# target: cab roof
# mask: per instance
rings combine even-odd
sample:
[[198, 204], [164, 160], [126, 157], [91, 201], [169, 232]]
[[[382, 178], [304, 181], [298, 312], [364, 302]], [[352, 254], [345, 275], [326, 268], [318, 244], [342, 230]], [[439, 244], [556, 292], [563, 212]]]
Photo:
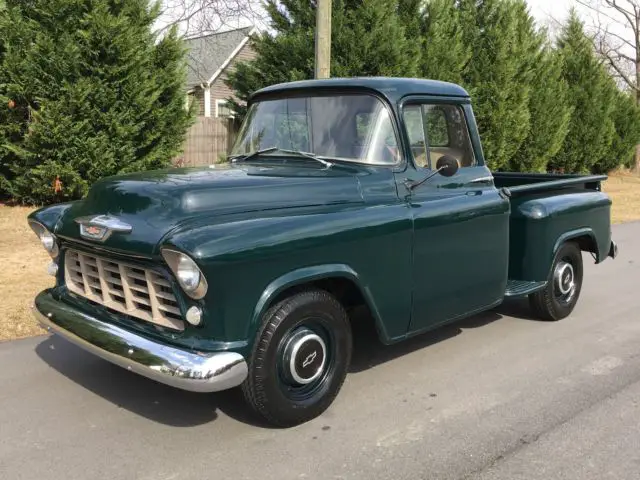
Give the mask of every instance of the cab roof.
[[365, 89], [372, 90], [387, 98], [390, 102], [395, 103], [406, 95], [416, 94], [441, 96], [464, 97], [468, 99], [469, 95], [466, 90], [457, 84], [434, 80], [414, 78], [384, 77], [354, 77], [350, 78], [339, 78], [304, 80], [277, 84], [266, 87], [255, 92], [249, 97], [249, 102], [257, 101], [259, 97], [283, 94], [294, 92], [332, 89], [339, 90]]

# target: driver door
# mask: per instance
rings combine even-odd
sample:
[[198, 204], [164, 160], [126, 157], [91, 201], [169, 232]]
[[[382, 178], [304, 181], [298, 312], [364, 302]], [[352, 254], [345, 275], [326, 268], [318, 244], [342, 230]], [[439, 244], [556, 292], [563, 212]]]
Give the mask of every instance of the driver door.
[[[481, 151], [473, 149], [468, 123], [473, 114], [470, 106], [460, 103], [460, 99], [445, 100], [439, 99], [413, 99], [402, 106], [403, 123], [411, 148], [411, 160], [415, 167], [397, 174], [399, 191], [407, 194], [405, 198], [411, 213], [414, 228], [412, 259], [413, 282], [411, 332], [425, 330], [494, 305], [502, 300], [507, 282], [509, 201], [501, 196], [493, 184], [491, 173], [484, 164]], [[460, 167], [457, 173], [450, 177], [437, 174], [412, 191], [405, 186], [405, 180], [420, 181], [432, 172], [439, 157], [449, 155], [457, 159]]]

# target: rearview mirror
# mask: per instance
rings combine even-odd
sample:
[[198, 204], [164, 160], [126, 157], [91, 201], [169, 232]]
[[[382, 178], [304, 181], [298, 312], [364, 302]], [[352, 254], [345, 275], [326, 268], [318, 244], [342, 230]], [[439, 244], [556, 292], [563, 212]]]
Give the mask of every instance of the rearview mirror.
[[449, 177], [455, 175], [460, 167], [458, 160], [454, 157], [449, 155], [444, 155], [439, 158], [436, 164], [436, 169], [442, 176]]

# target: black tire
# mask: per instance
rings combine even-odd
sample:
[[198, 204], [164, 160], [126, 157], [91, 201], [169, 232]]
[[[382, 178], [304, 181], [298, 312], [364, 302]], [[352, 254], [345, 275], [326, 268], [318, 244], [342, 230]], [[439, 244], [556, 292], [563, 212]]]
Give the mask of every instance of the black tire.
[[[261, 417], [274, 426], [287, 427], [298, 425], [319, 416], [331, 405], [342, 386], [351, 360], [352, 340], [349, 319], [342, 305], [326, 291], [313, 289], [294, 294], [275, 305], [266, 312], [258, 332], [248, 367], [248, 377], [241, 386], [247, 402]], [[295, 378], [309, 383], [301, 384]]]
[[[571, 314], [578, 300], [581, 290], [583, 278], [583, 267], [582, 254], [578, 245], [573, 242], [566, 242], [556, 252], [549, 274], [546, 287], [539, 291], [529, 295], [530, 306], [535, 316], [543, 320], [556, 321], [564, 318]], [[570, 269], [566, 268], [566, 264], [570, 265]]]

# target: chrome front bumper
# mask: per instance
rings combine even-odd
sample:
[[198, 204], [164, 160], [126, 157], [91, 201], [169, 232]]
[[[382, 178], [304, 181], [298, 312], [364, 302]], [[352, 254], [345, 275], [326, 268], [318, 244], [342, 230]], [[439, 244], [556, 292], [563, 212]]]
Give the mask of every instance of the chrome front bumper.
[[240, 385], [247, 377], [247, 365], [243, 356], [233, 352], [195, 353], [155, 342], [114, 325], [99, 320], [53, 298], [50, 291], [46, 290], [37, 296], [33, 308], [34, 316], [46, 330], [59, 335], [88, 351], [104, 359], [129, 370], [167, 385], [185, 390], [197, 392], [212, 392], [224, 390]]
[[608, 256], [614, 259], [617, 257], [618, 253], [618, 247], [615, 241], [611, 241], [609, 252], [608, 251]]

